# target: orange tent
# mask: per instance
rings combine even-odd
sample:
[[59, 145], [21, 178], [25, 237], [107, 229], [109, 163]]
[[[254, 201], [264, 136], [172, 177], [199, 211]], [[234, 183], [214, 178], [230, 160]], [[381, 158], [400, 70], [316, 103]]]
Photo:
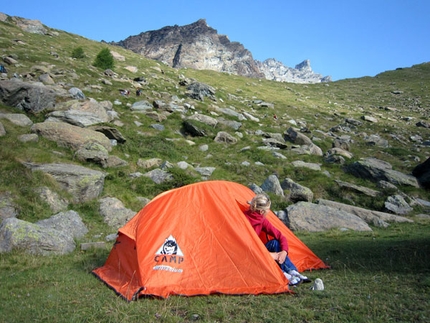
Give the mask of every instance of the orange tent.
[[[217, 293], [228, 294], [269, 294], [289, 292], [288, 282], [279, 267], [272, 259], [264, 244], [252, 228], [242, 211], [248, 207], [247, 203], [255, 194], [252, 190], [240, 184], [224, 181], [207, 181], [189, 185], [162, 193], [153, 199], [119, 230], [118, 237], [104, 266], [92, 272], [127, 300], [132, 300], [144, 295], [167, 297], [171, 295], [205, 295]], [[327, 268], [325, 264], [278, 219], [275, 214], [270, 213], [267, 218], [288, 238], [290, 249], [290, 257], [299, 270]]]

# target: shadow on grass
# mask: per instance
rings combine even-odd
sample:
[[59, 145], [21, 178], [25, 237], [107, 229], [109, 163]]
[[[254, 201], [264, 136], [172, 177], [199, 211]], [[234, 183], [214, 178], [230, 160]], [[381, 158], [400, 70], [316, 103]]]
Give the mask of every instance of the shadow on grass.
[[408, 272], [413, 273], [430, 273], [430, 235], [419, 238], [415, 237], [414, 238], [394, 237], [389, 238], [359, 237], [349, 237], [341, 239], [332, 240], [327, 238], [321, 239], [315, 247], [313, 247], [313, 251], [333, 269], [347, 268], [356, 271], [367, 271], [371, 272], [378, 271], [402, 273]]

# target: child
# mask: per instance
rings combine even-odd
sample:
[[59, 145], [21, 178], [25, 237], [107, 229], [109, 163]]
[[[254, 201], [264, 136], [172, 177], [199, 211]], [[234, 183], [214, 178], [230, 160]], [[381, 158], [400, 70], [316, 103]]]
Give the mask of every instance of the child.
[[274, 239], [267, 242], [266, 247], [274, 259], [278, 264], [284, 273], [284, 274], [289, 281], [290, 286], [298, 285], [302, 282], [310, 282], [312, 281], [305, 276], [300, 274], [295, 266], [288, 257], [288, 243], [286, 237], [266, 219], [266, 213], [270, 210], [271, 202], [269, 196], [265, 194], [258, 194], [249, 202], [250, 206], [249, 210], [244, 212], [247, 218], [258, 236], [262, 232], [274, 237]]

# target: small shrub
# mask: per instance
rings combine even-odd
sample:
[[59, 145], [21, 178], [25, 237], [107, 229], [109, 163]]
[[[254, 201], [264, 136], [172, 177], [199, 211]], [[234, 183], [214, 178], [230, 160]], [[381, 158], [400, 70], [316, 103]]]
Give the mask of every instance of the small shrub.
[[98, 54], [93, 64], [93, 66], [103, 69], [112, 69], [114, 66], [114, 60], [113, 56], [108, 48], [103, 48]]
[[85, 54], [83, 48], [81, 47], [77, 47], [73, 49], [72, 54], [72, 58], [79, 59], [85, 58]]

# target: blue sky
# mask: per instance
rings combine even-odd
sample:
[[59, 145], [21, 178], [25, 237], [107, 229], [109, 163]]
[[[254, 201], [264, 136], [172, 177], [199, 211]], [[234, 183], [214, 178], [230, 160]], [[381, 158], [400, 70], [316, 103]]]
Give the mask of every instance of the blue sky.
[[145, 31], [154, 30], [167, 26], [190, 24], [202, 18], [220, 34], [227, 35], [231, 41], [238, 41], [253, 54], [254, 59], [262, 61], [268, 58], [274, 58], [289, 67], [293, 67], [308, 58], [314, 72], [331, 76], [333, 80], [370, 76], [400, 67], [406, 67], [430, 61], [430, 0], [263, 0], [219, 0], [215, 1], [195, 0], [103, 0], [77, 0], [71, 1], [49, 0], [25, 0], [9, 1], [1, 0], [0, 11], [9, 15], [38, 20], [50, 27], [77, 34], [93, 40], [118, 41]]

